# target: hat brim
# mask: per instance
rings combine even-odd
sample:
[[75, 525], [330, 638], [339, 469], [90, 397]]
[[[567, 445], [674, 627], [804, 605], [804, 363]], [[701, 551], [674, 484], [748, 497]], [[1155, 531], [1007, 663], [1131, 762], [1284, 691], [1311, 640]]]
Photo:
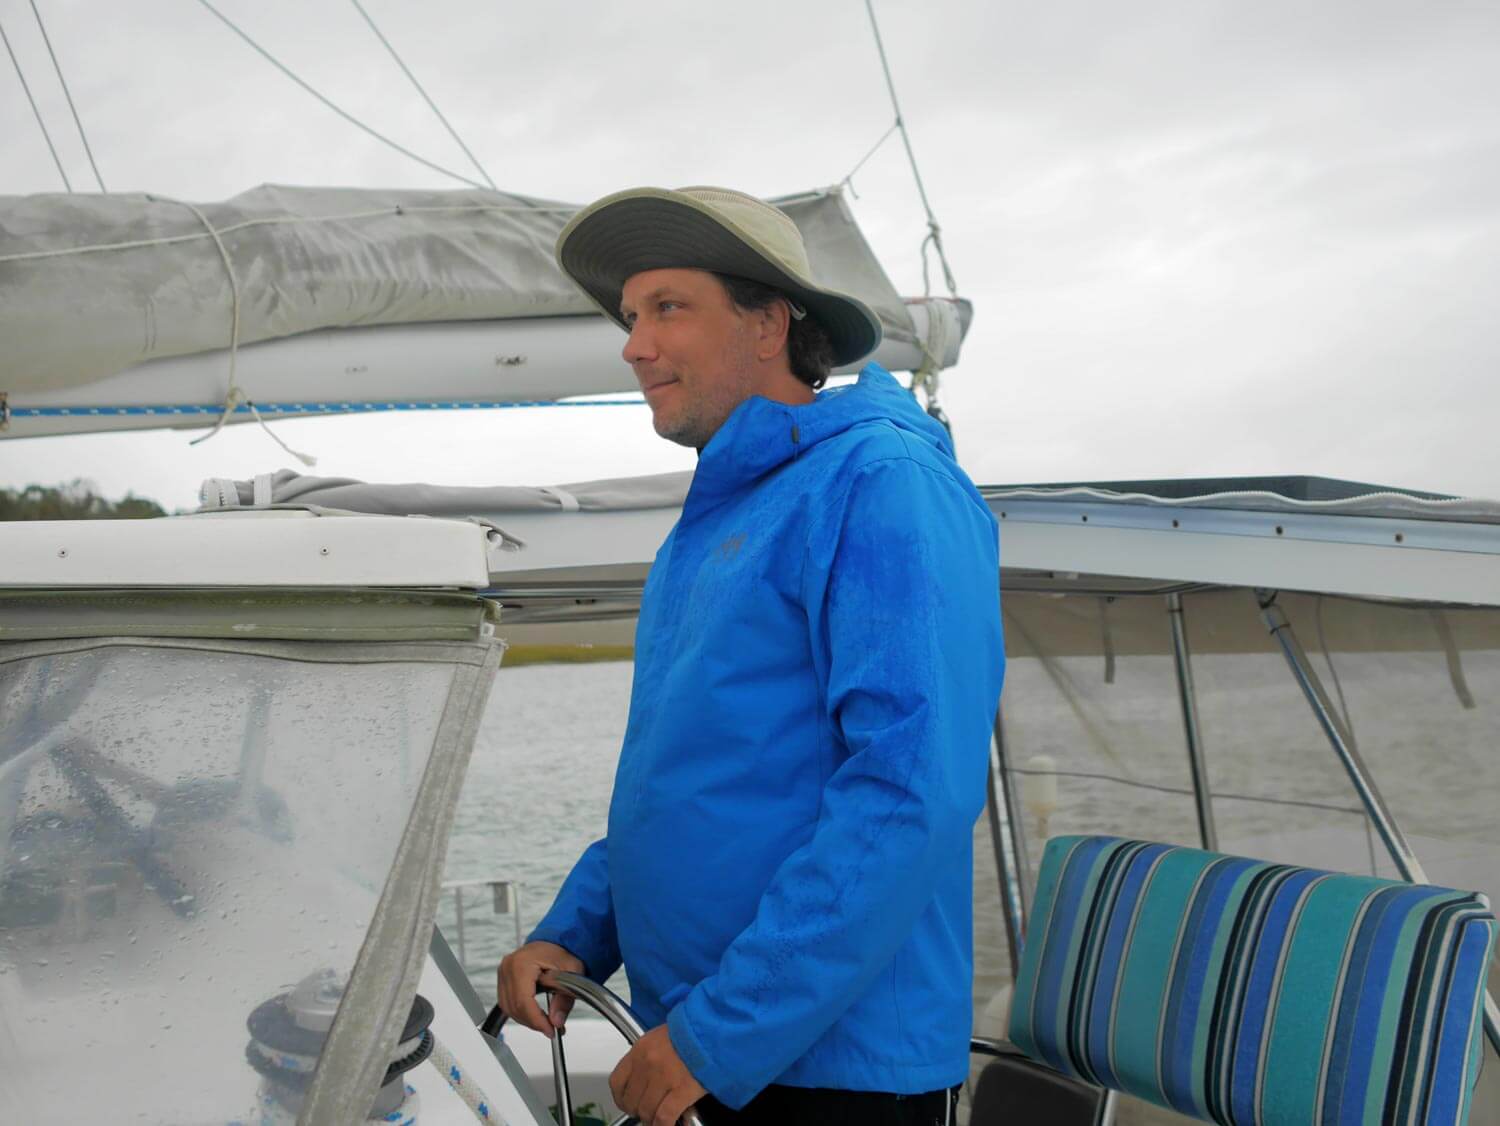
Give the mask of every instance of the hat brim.
[[876, 314], [858, 299], [816, 285], [757, 250], [753, 240], [695, 198], [665, 189], [644, 188], [623, 192], [604, 198], [577, 214], [558, 236], [557, 259], [562, 268], [609, 319], [625, 330], [619, 307], [625, 282], [639, 272], [668, 268], [693, 268], [753, 280], [777, 289], [801, 304], [828, 334], [836, 366], [849, 365], [875, 351], [883, 332]]

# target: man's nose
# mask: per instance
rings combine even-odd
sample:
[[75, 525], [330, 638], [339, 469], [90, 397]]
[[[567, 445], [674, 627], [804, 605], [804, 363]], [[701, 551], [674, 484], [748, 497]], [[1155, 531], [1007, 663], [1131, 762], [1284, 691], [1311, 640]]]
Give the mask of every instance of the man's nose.
[[639, 318], [630, 327], [626, 342], [622, 350], [622, 358], [629, 364], [633, 365], [640, 361], [650, 361], [656, 358], [654, 340], [649, 330]]

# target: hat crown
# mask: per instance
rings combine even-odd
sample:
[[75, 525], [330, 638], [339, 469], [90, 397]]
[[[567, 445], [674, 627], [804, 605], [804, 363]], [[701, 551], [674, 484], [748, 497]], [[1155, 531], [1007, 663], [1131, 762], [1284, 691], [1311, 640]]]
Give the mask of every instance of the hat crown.
[[759, 249], [784, 269], [804, 279], [811, 279], [810, 262], [800, 230], [784, 212], [760, 199], [731, 189], [709, 186], [693, 186], [677, 189], [680, 193], [700, 203], [720, 221], [730, 225], [743, 238]]
[[881, 324], [875, 313], [858, 298], [821, 285], [814, 279], [810, 258], [799, 227], [789, 214], [761, 199], [730, 189], [700, 185], [676, 190], [644, 187], [613, 193], [578, 211], [557, 236], [557, 263], [607, 317], [626, 331], [630, 330], [620, 310], [624, 286], [632, 276], [651, 270], [686, 268], [757, 281], [785, 294], [828, 334], [837, 366], [847, 364], [870, 353], [881, 340]]

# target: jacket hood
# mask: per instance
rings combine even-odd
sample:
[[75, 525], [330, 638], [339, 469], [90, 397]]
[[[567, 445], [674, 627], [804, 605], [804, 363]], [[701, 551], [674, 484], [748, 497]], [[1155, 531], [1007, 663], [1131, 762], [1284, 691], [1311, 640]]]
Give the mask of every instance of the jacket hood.
[[946, 429], [923, 411], [912, 394], [881, 366], [871, 363], [862, 369], [855, 383], [821, 391], [812, 403], [794, 406], [754, 395], [738, 406], [701, 452], [691, 491], [700, 495], [723, 495], [745, 487], [786, 462], [806, 452], [815, 445], [863, 423], [884, 422], [954, 458], [954, 449]]

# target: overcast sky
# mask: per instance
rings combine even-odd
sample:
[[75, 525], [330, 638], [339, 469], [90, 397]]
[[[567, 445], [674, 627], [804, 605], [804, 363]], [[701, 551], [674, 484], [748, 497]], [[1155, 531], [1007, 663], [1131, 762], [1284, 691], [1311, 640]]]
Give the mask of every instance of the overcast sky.
[[[1109, 2], [877, 2], [902, 104], [960, 288], [977, 310], [961, 363], [942, 385], [962, 461], [979, 482], [1308, 473], [1475, 495], [1500, 495], [1500, 3], [1384, 0]], [[582, 202], [632, 184], [720, 183], [768, 196], [838, 182], [888, 127], [893, 116], [860, 0], [523, 4], [486, 0], [364, 0], [365, 6], [502, 188]], [[193, 0], [38, 0], [108, 188], [214, 201], [261, 183], [442, 187], [446, 181], [359, 133], [289, 82]], [[644, 407], [310, 420], [274, 424], [289, 444], [319, 456], [317, 472], [391, 481], [542, 484], [689, 467], [693, 456], [654, 437]], [[458, 170], [465, 159], [346, 0], [223, 0], [218, 6], [313, 85], [410, 148]], [[194, 448], [183, 431], [0, 441], [0, 486], [90, 477], [110, 496], [132, 490], [177, 508], [194, 504], [199, 480], [296, 467], [257, 427], [237, 426]], [[854, 211], [901, 293], [920, 293], [923, 218], [900, 142], [893, 137], [855, 179]], [[0, 57], [0, 195], [58, 191], [62, 186], [8, 59]], [[27, 0], [0, 0], [0, 14], [77, 190], [93, 183]]]

